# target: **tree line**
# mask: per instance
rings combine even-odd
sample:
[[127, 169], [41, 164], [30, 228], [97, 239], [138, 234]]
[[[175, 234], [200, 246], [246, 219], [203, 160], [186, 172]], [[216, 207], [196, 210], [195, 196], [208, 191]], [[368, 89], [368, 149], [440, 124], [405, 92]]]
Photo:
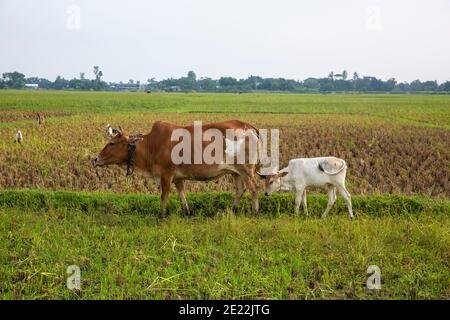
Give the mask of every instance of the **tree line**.
[[18, 71], [3, 73], [0, 79], [0, 89], [17, 89], [32, 88], [62, 90], [114, 91], [132, 91], [143, 90], [147, 91], [204, 92], [227, 92], [236, 93], [261, 91], [307, 93], [352, 92], [387, 92], [398, 93], [415, 92], [450, 93], [450, 80], [440, 84], [436, 81], [425, 81], [415, 80], [411, 82], [397, 82], [394, 77], [385, 81], [372, 76], [360, 76], [355, 71], [350, 78], [346, 70], [341, 73], [330, 72], [327, 77], [317, 78], [308, 78], [302, 81], [282, 78], [265, 78], [258, 76], [250, 76], [245, 79], [237, 79], [233, 77], [221, 77], [217, 79], [206, 77], [197, 78], [195, 71], [189, 71], [185, 77], [164, 79], [159, 81], [152, 78], [143, 83], [131, 79], [127, 82], [109, 83], [102, 80], [103, 73], [98, 66], [94, 66], [92, 79], [86, 78], [85, 73], [80, 73], [80, 77], [69, 80], [59, 76], [53, 81], [44, 78], [28, 77]]

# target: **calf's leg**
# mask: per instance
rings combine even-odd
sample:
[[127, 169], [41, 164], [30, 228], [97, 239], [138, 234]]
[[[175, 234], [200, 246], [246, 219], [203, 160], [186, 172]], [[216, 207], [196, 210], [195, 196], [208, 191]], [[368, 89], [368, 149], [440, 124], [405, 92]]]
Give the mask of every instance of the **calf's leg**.
[[351, 218], [352, 219], [354, 217], [353, 214], [352, 206], [351, 197], [350, 193], [348, 192], [344, 185], [337, 186], [340, 193], [344, 199], [346, 203], [349, 213], [349, 218]]
[[303, 192], [305, 191], [305, 186], [297, 186], [296, 189], [295, 207], [295, 214], [298, 214], [299, 212], [300, 204], [301, 206], [303, 196], [307, 193]]
[[306, 216], [309, 216], [308, 208], [307, 207], [307, 203], [306, 188], [305, 188], [303, 192], [302, 201], [303, 199], [303, 205], [304, 211]]
[[328, 201], [327, 206], [323, 214], [322, 213], [322, 218], [325, 218], [328, 214], [336, 199], [336, 187], [332, 186], [328, 188]]

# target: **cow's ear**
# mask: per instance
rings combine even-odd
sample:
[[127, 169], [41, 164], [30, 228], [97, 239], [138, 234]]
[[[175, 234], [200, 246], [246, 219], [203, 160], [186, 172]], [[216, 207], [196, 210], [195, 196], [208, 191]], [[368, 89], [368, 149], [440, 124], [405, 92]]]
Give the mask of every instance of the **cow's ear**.
[[118, 129], [114, 128], [112, 128], [112, 132], [113, 136], [117, 136], [120, 137], [122, 133]]

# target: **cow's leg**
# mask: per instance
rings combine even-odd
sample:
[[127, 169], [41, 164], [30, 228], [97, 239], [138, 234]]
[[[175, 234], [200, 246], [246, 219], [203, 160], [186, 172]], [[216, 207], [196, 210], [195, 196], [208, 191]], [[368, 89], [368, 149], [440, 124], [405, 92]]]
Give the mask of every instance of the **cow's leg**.
[[341, 194], [345, 201], [349, 212], [349, 218], [352, 219], [354, 218], [353, 213], [352, 206], [351, 197], [350, 193], [346, 189], [344, 184], [340, 185], [338, 185], [338, 189], [340, 194]]
[[169, 193], [170, 195], [171, 179], [168, 177], [162, 176], [161, 179], [161, 201], [160, 216], [163, 217], [165, 216], [168, 199]]
[[296, 186], [296, 190], [295, 207], [295, 214], [297, 214], [299, 213], [299, 209], [302, 202], [303, 195], [306, 193], [304, 193], [305, 189], [305, 186], [301, 185], [302, 186]]
[[189, 215], [190, 213], [189, 207], [188, 204], [185, 193], [184, 185], [184, 181], [180, 180], [178, 181], [176, 181], [175, 184], [182, 206], [182, 209], [184, 214]]
[[235, 214], [237, 212], [237, 208], [239, 203], [242, 196], [245, 191], [245, 187], [241, 177], [238, 175], [233, 175], [235, 190], [236, 192], [235, 197], [233, 203], [232, 210]]
[[303, 192], [303, 196], [302, 196], [304, 211], [306, 216], [309, 216], [308, 208], [307, 207], [307, 203], [306, 188], [305, 188]]
[[251, 174], [245, 173], [240, 177], [244, 180], [245, 185], [250, 192], [252, 197], [252, 209], [254, 214], [257, 215], [259, 211], [259, 210], [258, 189], [256, 180]]
[[322, 213], [322, 218], [325, 218], [329, 212], [334, 203], [336, 199], [336, 187], [334, 186], [330, 186], [328, 189], [328, 201], [327, 206], [323, 214]]

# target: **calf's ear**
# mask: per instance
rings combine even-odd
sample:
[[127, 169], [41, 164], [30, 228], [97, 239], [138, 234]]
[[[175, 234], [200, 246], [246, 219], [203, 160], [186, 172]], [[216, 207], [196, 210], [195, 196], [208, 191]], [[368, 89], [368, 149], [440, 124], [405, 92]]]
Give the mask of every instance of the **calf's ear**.
[[264, 180], [268, 178], [267, 177], [266, 175], [262, 175], [260, 172], [256, 171], [256, 173], [260, 178], [260, 179]]
[[279, 177], [283, 177], [287, 175], [289, 173], [286, 171], [284, 172], [278, 173], [277, 176]]

